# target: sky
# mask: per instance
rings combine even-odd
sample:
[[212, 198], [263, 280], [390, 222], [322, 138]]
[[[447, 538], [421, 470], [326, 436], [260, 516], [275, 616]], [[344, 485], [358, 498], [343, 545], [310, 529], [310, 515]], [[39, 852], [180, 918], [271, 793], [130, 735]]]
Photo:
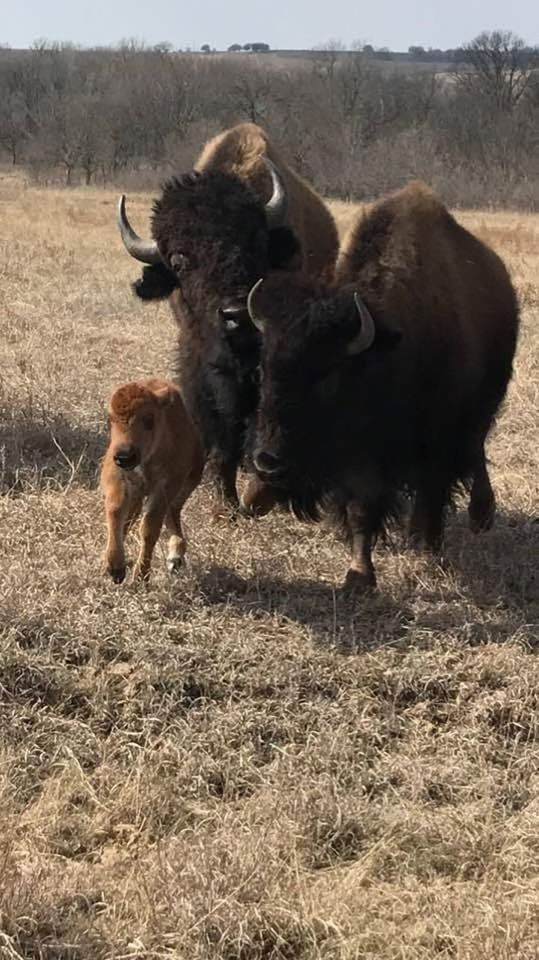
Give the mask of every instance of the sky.
[[111, 45], [132, 37], [150, 44], [168, 40], [175, 48], [199, 48], [205, 42], [218, 49], [225, 49], [233, 43], [266, 42], [273, 48], [309, 49], [334, 39], [342, 40], [347, 46], [356, 41], [403, 51], [413, 44], [445, 48], [457, 46], [471, 39], [482, 30], [510, 29], [532, 44], [539, 44], [539, 0], [443, 0], [367, 0], [240, 0], [140, 0], [0, 0], [0, 42], [15, 47], [28, 47], [36, 40], [69, 41], [85, 46]]

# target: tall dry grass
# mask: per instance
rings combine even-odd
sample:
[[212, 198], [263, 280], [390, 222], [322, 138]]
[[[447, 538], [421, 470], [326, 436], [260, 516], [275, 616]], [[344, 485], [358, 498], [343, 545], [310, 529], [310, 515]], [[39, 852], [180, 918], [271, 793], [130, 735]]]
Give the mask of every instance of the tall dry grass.
[[[138, 269], [122, 250], [114, 225], [114, 196], [100, 191], [42, 192], [8, 176], [0, 179], [0, 453], [0, 525], [0, 957], [78, 960], [109, 957], [238, 960], [332, 958], [404, 960], [536, 960], [539, 947], [539, 784], [538, 559], [539, 217], [505, 214], [461, 214], [461, 220], [498, 248], [510, 265], [523, 302], [523, 331], [509, 401], [488, 449], [500, 508], [494, 531], [473, 539], [460, 512], [451, 517], [447, 533], [449, 569], [442, 571], [404, 553], [397, 541], [378, 551], [379, 594], [354, 606], [335, 591], [346, 566], [346, 553], [327, 531], [278, 515], [229, 527], [209, 526], [208, 489], [200, 488], [185, 512], [191, 548], [186, 574], [170, 580], [157, 559], [152, 589], [116, 588], [99, 574], [104, 530], [95, 472], [105, 441], [104, 400], [117, 381], [166, 371], [174, 330], [167, 307], [141, 306], [128, 291]], [[144, 229], [150, 200], [141, 196], [132, 204], [134, 223]], [[352, 210], [338, 206], [343, 225]]]

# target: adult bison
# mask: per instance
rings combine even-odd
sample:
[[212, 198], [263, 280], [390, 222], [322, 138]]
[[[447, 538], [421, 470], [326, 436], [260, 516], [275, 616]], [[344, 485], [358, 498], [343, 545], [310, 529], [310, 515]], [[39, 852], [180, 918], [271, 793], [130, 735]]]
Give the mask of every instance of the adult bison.
[[[177, 375], [188, 408], [200, 430], [205, 447], [213, 459], [222, 505], [237, 507], [236, 475], [257, 403], [258, 385], [259, 334], [250, 322], [246, 306], [247, 293], [255, 281], [275, 269], [300, 269], [314, 276], [331, 277], [338, 249], [337, 231], [331, 214], [317, 194], [286, 165], [261, 128], [247, 122], [224, 132], [205, 145], [192, 173], [168, 181], [153, 208], [152, 241], [142, 241], [131, 228], [125, 213], [125, 197], [119, 201], [119, 225], [123, 241], [131, 256], [148, 265], [134, 287], [137, 296], [147, 300], [168, 297], [180, 329]], [[243, 499], [245, 509], [270, 508], [272, 495], [254, 477]]]
[[274, 484], [281, 500], [290, 502], [296, 514], [314, 519], [326, 500], [337, 508], [351, 542], [351, 564], [345, 584], [362, 590], [376, 585], [371, 550], [386, 520], [396, 511], [400, 494], [410, 492], [415, 497], [411, 520], [411, 535], [433, 552], [441, 548], [445, 507], [459, 484], [471, 485], [469, 519], [474, 532], [490, 527], [496, 506], [486, 467], [484, 443], [510, 379], [518, 331], [518, 305], [508, 273], [496, 254], [457, 223], [439, 200], [422, 183], [414, 183], [375, 205], [351, 231], [339, 259], [334, 289], [302, 277], [271, 278], [256, 285], [248, 298], [252, 320], [263, 330], [262, 381], [254, 465], [261, 478]]

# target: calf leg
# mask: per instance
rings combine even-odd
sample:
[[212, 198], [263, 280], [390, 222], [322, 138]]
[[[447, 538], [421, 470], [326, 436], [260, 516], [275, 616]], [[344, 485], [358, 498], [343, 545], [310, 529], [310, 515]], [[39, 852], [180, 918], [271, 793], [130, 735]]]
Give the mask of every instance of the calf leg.
[[180, 569], [186, 550], [186, 544], [181, 521], [181, 512], [185, 503], [200, 481], [200, 471], [192, 471], [184, 484], [180, 493], [168, 509], [165, 520], [170, 533], [167, 552], [167, 567], [170, 572], [174, 572]]
[[169, 572], [176, 572], [181, 568], [186, 549], [186, 544], [181, 522], [181, 511], [183, 504], [183, 500], [175, 504], [168, 509], [165, 519], [166, 524], [170, 534], [168, 543], [166, 564]]
[[149, 578], [152, 557], [155, 545], [159, 537], [167, 509], [165, 500], [161, 496], [157, 499], [150, 498], [140, 524], [140, 550], [132, 578], [145, 580]]
[[493, 525], [496, 507], [495, 498], [488, 473], [483, 444], [474, 473], [468, 510], [470, 530], [475, 533], [489, 530]]
[[121, 583], [125, 577], [126, 569], [124, 545], [125, 527], [127, 515], [127, 504], [125, 500], [106, 495], [106, 504], [107, 540], [105, 559], [107, 572], [116, 583]]
[[137, 492], [131, 499], [125, 522], [125, 536], [127, 536], [131, 531], [141, 512], [143, 501], [143, 496], [142, 492]]

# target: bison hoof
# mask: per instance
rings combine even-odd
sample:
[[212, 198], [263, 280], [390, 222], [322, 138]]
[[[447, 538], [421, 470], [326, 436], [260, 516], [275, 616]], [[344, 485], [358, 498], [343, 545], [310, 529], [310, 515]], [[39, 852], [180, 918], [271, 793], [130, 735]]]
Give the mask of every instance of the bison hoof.
[[494, 523], [496, 509], [496, 505], [493, 498], [482, 502], [471, 502], [468, 509], [469, 521], [469, 526], [471, 531], [476, 534], [490, 530]]
[[182, 567], [183, 563], [183, 556], [179, 555], [168, 557], [166, 562], [167, 570], [171, 573], [176, 573], [180, 571]]
[[126, 574], [126, 567], [108, 567], [107, 570], [108, 573], [114, 582], [114, 583], [118, 584], [123, 582], [125, 578]]
[[212, 510], [211, 516], [213, 524], [231, 523], [235, 523], [238, 513], [238, 507], [221, 504], [217, 506]]
[[261, 483], [257, 481], [251, 481], [248, 485], [240, 501], [240, 514], [245, 517], [252, 518], [262, 517], [268, 514], [274, 507], [277, 501], [276, 493], [269, 485]]
[[274, 500], [270, 503], [250, 503], [246, 504], [242, 502], [239, 509], [239, 515], [244, 518], [249, 519], [261, 518], [267, 515], [273, 508], [274, 504]]
[[348, 570], [342, 589], [344, 594], [353, 596], [364, 595], [371, 593], [376, 589], [376, 578], [374, 571], [366, 572], [362, 572], [355, 570]]

